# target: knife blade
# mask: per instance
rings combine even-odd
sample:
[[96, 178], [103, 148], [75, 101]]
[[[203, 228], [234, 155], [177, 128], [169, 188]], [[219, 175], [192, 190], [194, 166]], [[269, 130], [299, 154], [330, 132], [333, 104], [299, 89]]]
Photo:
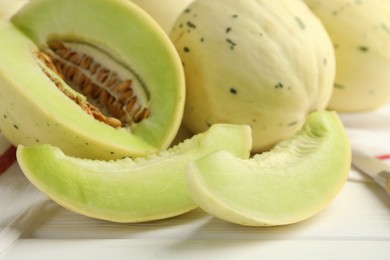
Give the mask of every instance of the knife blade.
[[369, 176], [377, 183], [390, 195], [390, 166], [380, 160], [376, 158], [366, 154], [356, 149], [352, 149], [352, 165], [362, 172]]

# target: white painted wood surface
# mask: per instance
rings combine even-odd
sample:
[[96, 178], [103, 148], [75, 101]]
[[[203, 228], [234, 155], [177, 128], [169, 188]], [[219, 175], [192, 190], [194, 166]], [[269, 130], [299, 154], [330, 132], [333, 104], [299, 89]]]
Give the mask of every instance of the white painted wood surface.
[[114, 259], [201, 259], [205, 257], [209, 259], [369, 259], [389, 259], [390, 237], [390, 197], [374, 183], [349, 181], [337, 198], [328, 208], [316, 216], [306, 221], [288, 226], [255, 228], [235, 225], [210, 217], [199, 209], [179, 217], [150, 223], [130, 224], [118, 224], [90, 219], [70, 212], [52, 203], [48, 204], [43, 215], [0, 259], [108, 259], [114, 257]]

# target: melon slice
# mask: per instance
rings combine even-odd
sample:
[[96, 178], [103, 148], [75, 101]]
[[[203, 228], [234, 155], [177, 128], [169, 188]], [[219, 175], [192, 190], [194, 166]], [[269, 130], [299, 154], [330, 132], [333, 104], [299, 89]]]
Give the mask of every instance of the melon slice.
[[186, 172], [186, 178], [190, 195], [195, 202], [207, 212], [221, 219], [235, 223], [251, 226], [274, 225], [283, 225], [297, 222], [307, 219], [324, 209], [336, 196], [343, 186], [347, 179], [351, 163], [351, 157], [350, 146], [344, 128], [335, 112], [319, 111], [310, 114], [302, 129], [291, 138], [281, 142], [273, 150], [255, 156], [248, 160], [242, 160], [227, 152], [221, 151], [202, 158], [189, 165]]
[[49, 145], [25, 146], [19, 146], [17, 152], [18, 163], [26, 176], [35, 186], [59, 204], [75, 212], [95, 218], [118, 222], [140, 222], [161, 219], [180, 215], [196, 207], [188, 195], [184, 175], [186, 165], [190, 162], [218, 150], [226, 150], [241, 158], [248, 158], [251, 146], [251, 134], [249, 126], [229, 125], [215, 125], [206, 132], [195, 136], [180, 144], [159, 154], [143, 159], [132, 160], [128, 158], [112, 161], [89, 160], [66, 156], [60, 149]]

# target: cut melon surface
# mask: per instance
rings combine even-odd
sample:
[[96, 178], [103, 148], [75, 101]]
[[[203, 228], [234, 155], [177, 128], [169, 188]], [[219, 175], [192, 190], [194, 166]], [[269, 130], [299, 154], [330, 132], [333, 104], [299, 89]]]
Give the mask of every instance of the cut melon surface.
[[186, 170], [186, 179], [190, 195], [197, 205], [210, 214], [227, 221], [243, 225], [254, 226], [291, 224], [307, 219], [327, 207], [340, 191], [347, 180], [351, 162], [351, 155], [350, 146], [342, 124], [335, 112], [323, 111], [311, 113], [302, 129], [289, 139], [281, 142], [274, 148], [268, 152], [257, 155], [248, 160], [243, 160], [223, 151], [214, 153], [189, 164]]
[[242, 125], [215, 125], [206, 132], [195, 136], [161, 153], [142, 159], [132, 160], [128, 158], [112, 161], [90, 160], [67, 156], [59, 149], [51, 145], [19, 146], [17, 150], [17, 160], [25, 176], [39, 189], [57, 203], [70, 210], [90, 217], [117, 222], [143, 222], [176, 216], [197, 208], [188, 195], [184, 174], [185, 168], [188, 163], [218, 150], [226, 150], [241, 158], [248, 158], [250, 153], [251, 141], [250, 127]]
[[[95, 159], [116, 159], [128, 156], [143, 156], [168, 148], [175, 136], [180, 126], [184, 107], [185, 91], [184, 75], [180, 59], [172, 43], [158, 24], [141, 9], [129, 1], [123, 0], [66, 0], [35, 0], [28, 3], [7, 21], [1, 21], [0, 27], [0, 128], [5, 137], [15, 145], [28, 145], [48, 143], [59, 147], [67, 154], [74, 156]], [[95, 119], [76, 101], [87, 99], [79, 89], [73, 87], [69, 81], [56, 74], [38, 58], [39, 54], [45, 53], [57, 58], [52, 42], [60, 42], [79, 55], [87, 56], [100, 66], [98, 70], [92, 73], [89, 69], [81, 68], [80, 62], [71, 62], [62, 57], [64, 63], [79, 71], [83, 71], [92, 83], [112, 95], [121, 95], [114, 91], [112, 86], [105, 87], [106, 82], [95, 75], [107, 69], [111, 78], [118, 77], [115, 87], [121, 82], [130, 81], [132, 94], [138, 103], [132, 103], [124, 97], [115, 97], [118, 110], [137, 116], [145, 106], [148, 110], [148, 116], [141, 121], [135, 120], [123, 123], [121, 127], [116, 128]], [[107, 116], [116, 117], [106, 111], [107, 107], [101, 109]]]

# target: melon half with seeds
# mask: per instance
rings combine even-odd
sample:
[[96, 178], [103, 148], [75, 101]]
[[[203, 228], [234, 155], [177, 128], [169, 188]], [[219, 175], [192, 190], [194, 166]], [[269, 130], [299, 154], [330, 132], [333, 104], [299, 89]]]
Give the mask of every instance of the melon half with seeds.
[[14, 144], [30, 145], [40, 143], [48, 143], [60, 147], [66, 154], [88, 158], [110, 159], [128, 156], [142, 156], [168, 147], [177, 133], [182, 118], [185, 94], [184, 78], [180, 60], [172, 43], [157, 23], [138, 7], [126, 0], [67, 0], [32, 0], [20, 10], [8, 21], [3, 21], [0, 25], [0, 128], [4, 135]]

